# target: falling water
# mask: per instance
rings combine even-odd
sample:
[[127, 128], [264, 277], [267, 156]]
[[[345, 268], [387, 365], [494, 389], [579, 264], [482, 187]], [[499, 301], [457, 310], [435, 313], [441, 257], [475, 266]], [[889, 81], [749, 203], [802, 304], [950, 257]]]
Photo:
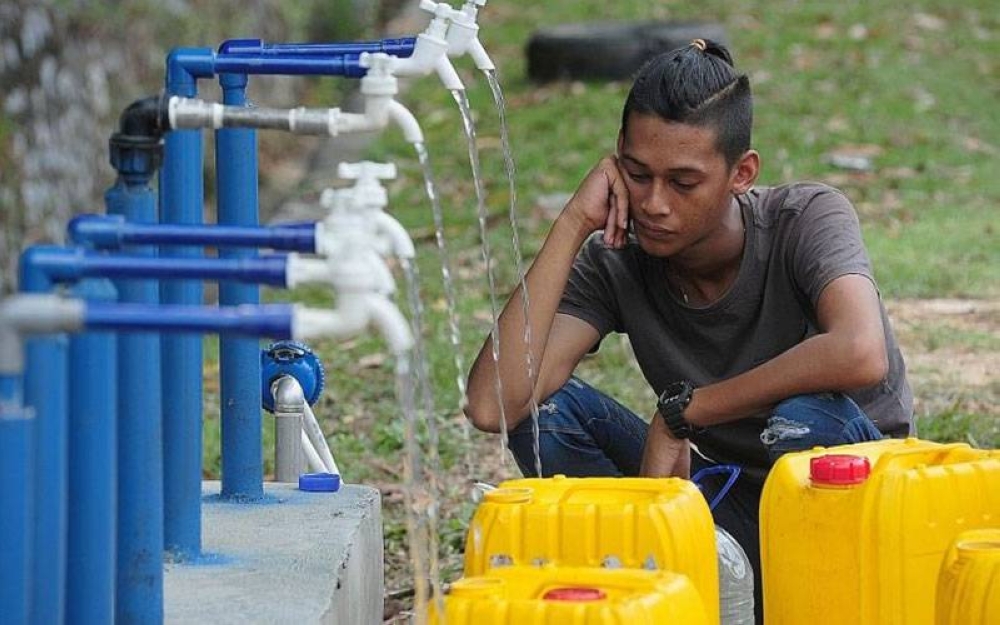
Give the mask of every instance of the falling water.
[[429, 497], [425, 511], [428, 523], [429, 553], [429, 570], [433, 599], [438, 602], [438, 613], [443, 613], [443, 594], [441, 586], [438, 527], [438, 512], [441, 490], [438, 478], [441, 474], [440, 456], [438, 452], [439, 439], [433, 399], [423, 338], [423, 306], [419, 291], [419, 271], [415, 262], [409, 259], [400, 259], [407, 286], [407, 293], [411, 314], [411, 326], [414, 342], [413, 351], [416, 379], [420, 394], [420, 400], [428, 435], [427, 454], [428, 461], [424, 481], [428, 487]]
[[[504, 164], [509, 186], [509, 216], [512, 232], [512, 246], [514, 255], [516, 272], [521, 286], [522, 304], [522, 311], [524, 318], [524, 341], [526, 349], [526, 361], [527, 377], [532, 388], [534, 388], [535, 374], [531, 350], [531, 329], [529, 321], [529, 295], [526, 283], [520, 244], [517, 214], [516, 170], [510, 143], [505, 111], [505, 103], [502, 90], [495, 70], [483, 70], [491, 90], [499, 117], [500, 133]], [[530, 404], [533, 439], [533, 448], [537, 475], [542, 476], [539, 442], [538, 407], [533, 393]]]
[[[439, 251], [450, 335], [450, 339], [453, 349], [456, 371], [456, 380], [459, 397], [459, 412], [464, 410], [466, 398], [465, 367], [462, 357], [462, 347], [458, 320], [456, 299], [450, 259], [444, 234], [443, 212], [435, 186], [433, 173], [428, 153], [423, 142], [414, 144], [423, 173], [426, 191], [432, 206], [436, 243]], [[462, 423], [463, 447], [463, 459], [467, 474], [471, 475], [473, 471], [470, 424], [463, 418]]]
[[409, 551], [414, 575], [414, 622], [421, 624], [426, 622], [428, 580], [426, 547], [429, 543], [428, 530], [423, 511], [429, 499], [419, 477], [422, 473], [420, 449], [417, 440], [417, 414], [414, 390], [414, 377], [411, 368], [412, 351], [396, 354], [396, 377], [397, 395], [404, 418], [405, 457], [404, 466], [404, 502]]
[[503, 401], [503, 387], [499, 369], [499, 330], [498, 323], [499, 313], [496, 295], [496, 288], [492, 265], [492, 258], [487, 229], [487, 212], [479, 162], [475, 130], [468, 99], [464, 90], [452, 90], [453, 96], [460, 109], [467, 142], [477, 202], [477, 211], [483, 259], [485, 265], [489, 288], [492, 322], [492, 355], [496, 377], [495, 381], [500, 415], [501, 437], [501, 459], [506, 463], [507, 427]]

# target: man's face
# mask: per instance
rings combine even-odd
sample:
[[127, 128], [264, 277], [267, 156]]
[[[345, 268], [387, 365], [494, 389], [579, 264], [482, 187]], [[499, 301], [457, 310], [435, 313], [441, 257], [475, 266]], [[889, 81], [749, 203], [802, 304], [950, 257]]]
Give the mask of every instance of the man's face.
[[647, 253], [657, 256], [673, 256], [710, 236], [721, 224], [732, 199], [734, 170], [728, 167], [722, 154], [716, 149], [716, 134], [713, 129], [663, 120], [655, 115], [634, 114], [628, 119], [627, 130], [619, 139], [619, 161], [629, 193], [629, 212], [638, 242]]

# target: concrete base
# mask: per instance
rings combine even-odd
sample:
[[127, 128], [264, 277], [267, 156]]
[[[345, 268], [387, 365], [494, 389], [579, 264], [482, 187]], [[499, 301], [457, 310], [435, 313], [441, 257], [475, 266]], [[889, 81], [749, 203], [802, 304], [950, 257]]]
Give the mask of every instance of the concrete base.
[[166, 565], [164, 587], [164, 607], [166, 623], [244, 624], [249, 623], [343, 624], [348, 625], [381, 623], [383, 611], [383, 547], [379, 491], [365, 486], [343, 485], [337, 493], [312, 493], [299, 491], [294, 485], [265, 484], [266, 501], [247, 505], [219, 499], [219, 482], [203, 483], [203, 556], [194, 563], [174, 563]]

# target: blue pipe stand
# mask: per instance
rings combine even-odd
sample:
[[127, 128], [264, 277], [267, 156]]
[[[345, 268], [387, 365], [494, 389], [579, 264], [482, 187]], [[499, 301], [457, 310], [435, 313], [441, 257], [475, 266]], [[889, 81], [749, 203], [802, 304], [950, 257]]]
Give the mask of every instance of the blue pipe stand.
[[[68, 541], [66, 587], [66, 624], [85, 625], [114, 622], [116, 530], [117, 454], [117, 338], [112, 332], [86, 332], [71, 336], [69, 351], [69, 448]], [[70, 290], [73, 296], [89, 301], [114, 301], [118, 295], [108, 280], [84, 280]]]
[[[203, 375], [203, 341], [200, 335], [177, 334], [161, 338], [161, 381], [163, 397], [170, 399], [163, 407], [164, 506], [164, 548], [178, 559], [196, 558], [201, 553], [201, 515]], [[181, 130], [167, 133], [164, 140], [164, 162], [160, 173], [159, 200], [161, 223], [196, 225], [203, 223], [203, 138], [200, 130]], [[160, 298], [163, 303], [173, 305], [199, 305], [203, 303], [202, 282], [171, 280], [160, 282]], [[197, 97], [197, 80], [178, 63], [172, 54], [167, 61], [166, 96]], [[186, 258], [202, 255], [200, 248], [185, 246], [160, 247], [160, 256]]]
[[[34, 410], [34, 434], [36, 445], [34, 452], [34, 479], [31, 487], [34, 505], [31, 551], [30, 591], [31, 621], [41, 623], [57, 623], [63, 620], [67, 517], [68, 442], [67, 435], [68, 405], [65, 381], [67, 370], [68, 340], [65, 334], [54, 334], [28, 338], [25, 343], [24, 405]], [[34, 293], [50, 292], [54, 285], [43, 272], [33, 271], [22, 253], [19, 271], [21, 292]]]
[[[221, 493], [224, 498], [251, 501], [263, 499], [263, 466], [259, 347], [258, 340], [220, 337], [220, 390], [221, 400], [222, 482]], [[251, 129], [221, 129], [216, 132], [216, 163], [218, 198], [218, 222], [222, 225], [258, 226], [258, 195], [256, 131]], [[258, 286], [222, 282], [219, 288], [220, 305], [227, 306], [260, 303]], [[220, 77], [224, 105], [247, 106], [246, 89], [249, 80], [246, 75], [225, 74]], [[219, 258], [249, 258], [257, 255], [255, 250], [223, 248], [219, 250]]]
[[[124, 333], [118, 339], [118, 470], [118, 528], [115, 621], [125, 623], [157, 623], [163, 620], [163, 455], [160, 338], [156, 333]], [[111, 161], [118, 173], [117, 181], [105, 194], [107, 212], [137, 223], [154, 223], [156, 219], [156, 195], [149, 183], [158, 166], [160, 140], [143, 142], [126, 137], [118, 143], [114, 135], [111, 142]], [[119, 280], [115, 284], [121, 301], [156, 305], [159, 301], [158, 284], [152, 281]], [[135, 247], [126, 251], [136, 255], [156, 256], [155, 248]]]
[[32, 565], [31, 551], [33, 546], [31, 521], [34, 510], [33, 496], [34, 480], [35, 419], [32, 411], [22, 404], [23, 378], [21, 374], [0, 373], [0, 502], [0, 553], [4, 554], [0, 568], [0, 612], [4, 622], [13, 625], [26, 625], [29, 621], [31, 591], [30, 584]]

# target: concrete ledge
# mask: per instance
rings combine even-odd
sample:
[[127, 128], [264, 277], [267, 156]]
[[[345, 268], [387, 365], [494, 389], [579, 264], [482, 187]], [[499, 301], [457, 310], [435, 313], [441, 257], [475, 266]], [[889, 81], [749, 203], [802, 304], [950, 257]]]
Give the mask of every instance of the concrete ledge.
[[383, 607], [383, 541], [379, 491], [368, 487], [344, 484], [337, 493], [308, 493], [286, 484], [265, 484], [265, 501], [249, 504], [219, 500], [219, 482], [203, 483], [203, 556], [193, 563], [172, 563], [165, 566], [164, 607], [166, 623], [238, 623], [355, 624], [382, 623]]

